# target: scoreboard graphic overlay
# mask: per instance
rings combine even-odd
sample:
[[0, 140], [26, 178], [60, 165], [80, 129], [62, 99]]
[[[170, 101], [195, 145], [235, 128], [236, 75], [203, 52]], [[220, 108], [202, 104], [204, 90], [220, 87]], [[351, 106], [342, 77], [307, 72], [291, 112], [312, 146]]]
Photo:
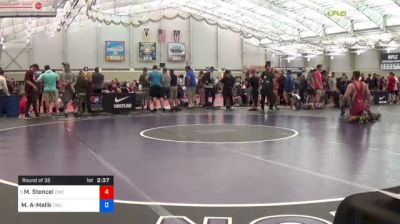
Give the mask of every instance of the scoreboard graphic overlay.
[[18, 176], [18, 212], [85, 212], [114, 213], [114, 180], [113, 176]]
[[20, 0], [16, 1], [4, 0], [0, 0], [0, 18], [5, 17], [55, 17], [57, 13], [56, 9], [57, 7], [57, 0]]

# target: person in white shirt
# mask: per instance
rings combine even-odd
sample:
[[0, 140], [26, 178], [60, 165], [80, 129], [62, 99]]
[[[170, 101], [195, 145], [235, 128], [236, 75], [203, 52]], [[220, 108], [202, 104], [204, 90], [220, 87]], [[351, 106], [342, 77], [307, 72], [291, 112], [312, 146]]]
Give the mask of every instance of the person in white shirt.
[[8, 87], [7, 86], [6, 78], [4, 76], [4, 71], [0, 66], [0, 95], [9, 95]]

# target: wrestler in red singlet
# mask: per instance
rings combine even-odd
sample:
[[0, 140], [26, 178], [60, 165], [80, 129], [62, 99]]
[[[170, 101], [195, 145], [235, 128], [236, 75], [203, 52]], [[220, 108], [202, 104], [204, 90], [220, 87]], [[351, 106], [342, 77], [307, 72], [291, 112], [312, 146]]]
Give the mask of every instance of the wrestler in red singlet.
[[356, 80], [352, 83], [354, 86], [356, 91], [354, 96], [353, 94], [353, 97], [352, 102], [349, 113], [353, 116], [357, 116], [362, 114], [366, 108], [365, 102], [364, 87], [363, 83], [361, 81], [357, 80]]

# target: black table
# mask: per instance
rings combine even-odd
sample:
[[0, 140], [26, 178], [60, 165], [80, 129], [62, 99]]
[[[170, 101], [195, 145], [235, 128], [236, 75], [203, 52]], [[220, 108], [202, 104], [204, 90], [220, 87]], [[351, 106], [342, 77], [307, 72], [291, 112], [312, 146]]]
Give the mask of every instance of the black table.
[[[356, 194], [348, 197], [340, 203], [335, 215], [334, 224], [400, 224], [400, 200], [391, 197], [379, 192], [368, 192], [366, 193]], [[400, 193], [400, 186], [384, 190], [396, 193]]]

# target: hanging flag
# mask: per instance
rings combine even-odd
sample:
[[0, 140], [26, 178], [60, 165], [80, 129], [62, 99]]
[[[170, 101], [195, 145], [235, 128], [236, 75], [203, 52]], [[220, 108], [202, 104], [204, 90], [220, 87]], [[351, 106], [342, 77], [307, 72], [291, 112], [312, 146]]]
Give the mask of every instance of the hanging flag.
[[150, 41], [150, 37], [149, 28], [144, 28], [144, 34], [143, 32], [144, 36], [144, 41]]
[[165, 30], [161, 29], [160, 28], [158, 34], [158, 39], [159, 43], [161, 43], [165, 42]]
[[179, 42], [180, 40], [180, 30], [174, 30], [173, 32], [174, 40], [175, 42]]

